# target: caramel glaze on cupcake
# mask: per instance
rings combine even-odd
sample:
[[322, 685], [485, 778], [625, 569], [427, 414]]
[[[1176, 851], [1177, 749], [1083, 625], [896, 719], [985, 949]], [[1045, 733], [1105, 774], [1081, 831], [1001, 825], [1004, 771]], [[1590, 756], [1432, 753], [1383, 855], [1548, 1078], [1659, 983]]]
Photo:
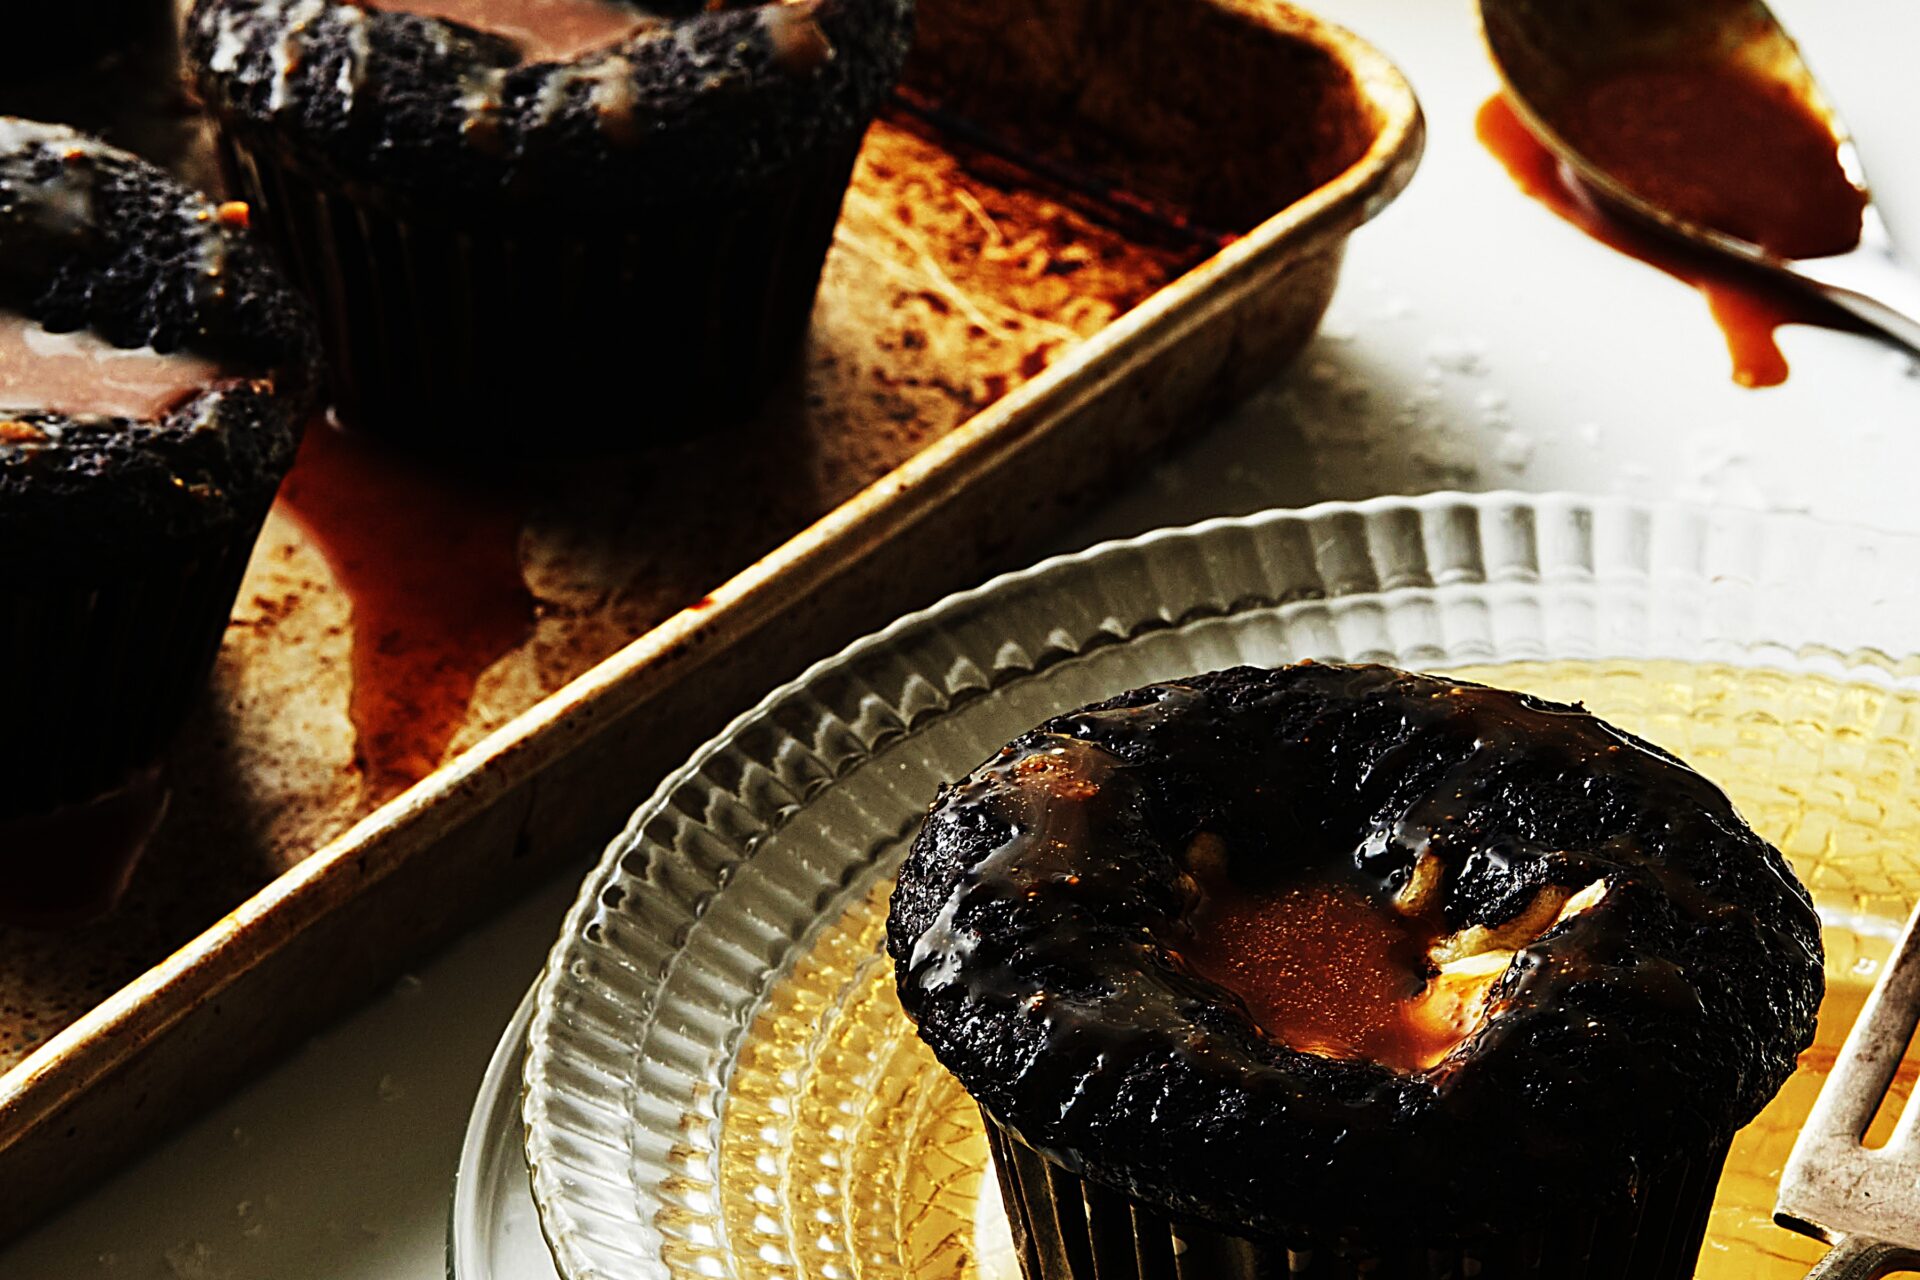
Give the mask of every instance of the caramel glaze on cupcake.
[[306, 311], [246, 232], [243, 206], [218, 207], [140, 160], [65, 128], [0, 117], [0, 576], [0, 649], [10, 678], [0, 706], [0, 918], [48, 918], [77, 914], [110, 904], [163, 803], [158, 762], [207, 678], [250, 550], [314, 403], [318, 356]]
[[[1276, 670], [1240, 668], [1143, 688], [1040, 725], [939, 797], [914, 844], [893, 899], [888, 938], [905, 1010], [987, 1114], [1028, 1268], [1078, 1277], [1101, 1249], [1100, 1198], [1121, 1199], [1121, 1223], [1164, 1215], [1175, 1237], [1228, 1239], [1220, 1274], [1689, 1276], [1725, 1146], [1776, 1092], [1811, 1039], [1824, 980], [1817, 916], [1781, 856], [1742, 822], [1720, 790], [1668, 754], [1569, 705], [1382, 667], [1307, 664]], [[1102, 1275], [1160, 1275], [1146, 1260], [1165, 1240], [1130, 1243]]]
[[735, 417], [755, 405], [791, 354], [805, 322], [860, 138], [897, 77], [911, 37], [911, 0], [778, 0], [754, 4], [666, 0], [642, 7], [612, 0], [197, 0], [185, 40], [199, 86], [217, 117], [233, 178], [285, 245], [320, 307], [347, 421], [385, 434], [526, 446], [526, 418], [574, 414], [569, 435], [635, 443]]

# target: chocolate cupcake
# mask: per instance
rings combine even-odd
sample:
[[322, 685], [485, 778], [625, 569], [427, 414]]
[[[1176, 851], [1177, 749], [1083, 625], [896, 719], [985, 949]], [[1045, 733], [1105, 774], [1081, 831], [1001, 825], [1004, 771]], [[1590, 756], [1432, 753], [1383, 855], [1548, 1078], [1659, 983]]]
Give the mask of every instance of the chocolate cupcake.
[[1719, 790], [1674, 758], [1572, 706], [1382, 667], [1305, 664], [1278, 670], [1240, 668], [1143, 688], [1042, 724], [938, 797], [899, 878], [887, 931], [901, 999], [925, 1040], [980, 1104], [1028, 1280], [1227, 1280], [1278, 1277], [1678, 1280], [1691, 1274], [1728, 1143], [1776, 1092], [1811, 1039], [1823, 982], [1818, 920], [1779, 853], [1748, 829]]
[[0, 642], [10, 679], [0, 718], [0, 917], [43, 920], [89, 913], [112, 903], [164, 804], [160, 759], [210, 671], [247, 558], [312, 406], [318, 355], [305, 310], [245, 231], [244, 206], [216, 206], [144, 162], [65, 128], [0, 117], [0, 548]]
[[631, 446], [742, 417], [760, 403], [798, 345], [861, 137], [898, 74], [911, 36], [911, 0], [770, 0], [766, 3], [590, 0], [197, 0], [185, 33], [188, 59], [219, 124], [231, 177], [281, 243], [320, 312], [340, 409], [349, 425], [390, 436], [496, 452], [523, 449], [534, 435]]

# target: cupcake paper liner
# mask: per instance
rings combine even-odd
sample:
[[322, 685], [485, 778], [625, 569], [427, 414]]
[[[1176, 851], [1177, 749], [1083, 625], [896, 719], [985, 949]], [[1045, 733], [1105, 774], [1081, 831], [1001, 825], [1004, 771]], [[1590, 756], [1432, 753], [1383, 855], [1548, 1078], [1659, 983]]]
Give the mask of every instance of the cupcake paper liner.
[[203, 690], [218, 651], [249, 556], [265, 515], [210, 540], [88, 574], [54, 577], [0, 575], [0, 668], [12, 673], [6, 699], [0, 703], [0, 820], [50, 812], [119, 789], [159, 760]]
[[44, 927], [84, 922], [112, 910], [124, 892], [139, 858], [166, 813], [170, 796], [164, 766], [157, 764], [131, 772], [121, 784], [86, 801], [60, 807], [52, 812], [0, 819], [0, 923]]
[[315, 303], [332, 370], [337, 408], [349, 426], [395, 440], [499, 452], [535, 441], [551, 449], [556, 436], [597, 447], [635, 447], [738, 421], [758, 408], [793, 357], [804, 332], [860, 139], [826, 148], [776, 189], [619, 218], [556, 215], [520, 224], [466, 224], [405, 211], [380, 196], [309, 178], [273, 141], [226, 134], [221, 145], [228, 174]]
[[1096, 1186], [1038, 1153], [983, 1112], [1001, 1191], [1026, 1280], [1684, 1280], [1692, 1275], [1729, 1142], [1699, 1152], [1653, 1177], [1634, 1210], [1562, 1218], [1550, 1232], [1437, 1247], [1398, 1247], [1380, 1250], [1305, 1238], [1284, 1242], [1236, 1235], [1174, 1217], [1119, 1192]]

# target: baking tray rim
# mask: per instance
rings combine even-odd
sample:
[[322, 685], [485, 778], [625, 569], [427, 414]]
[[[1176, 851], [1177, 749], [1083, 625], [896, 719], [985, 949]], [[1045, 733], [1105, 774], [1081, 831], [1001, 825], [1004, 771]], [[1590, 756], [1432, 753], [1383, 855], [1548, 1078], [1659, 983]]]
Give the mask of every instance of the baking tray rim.
[[329, 914], [593, 736], [651, 693], [662, 674], [682, 674], [805, 595], [821, 577], [934, 510], [972, 474], [990, 468], [1030, 435], [1093, 399], [1143, 352], [1161, 350], [1213, 312], [1230, 305], [1306, 248], [1345, 236], [1381, 212], [1409, 182], [1424, 149], [1425, 121], [1412, 87], [1388, 57], [1354, 34], [1303, 10], [1268, 0], [1206, 0], [1330, 53], [1351, 76], [1359, 102], [1373, 111], [1378, 126], [1368, 149], [1342, 172], [1282, 208], [1073, 348], [1047, 370], [953, 429], [724, 582], [703, 601], [668, 618], [510, 720], [289, 868], [162, 960], [71, 1022], [0, 1078], [0, 1149], [32, 1130]]

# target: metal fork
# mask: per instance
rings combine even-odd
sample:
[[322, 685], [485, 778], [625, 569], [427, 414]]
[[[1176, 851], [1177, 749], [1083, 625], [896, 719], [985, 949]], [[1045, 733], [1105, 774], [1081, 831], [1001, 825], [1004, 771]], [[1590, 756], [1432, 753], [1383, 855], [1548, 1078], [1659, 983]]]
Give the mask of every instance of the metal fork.
[[1773, 1217], [1781, 1225], [1830, 1242], [1832, 1251], [1809, 1273], [1808, 1280], [1877, 1280], [1893, 1271], [1920, 1266], [1920, 1105], [1908, 1101], [1886, 1146], [1868, 1150], [1862, 1141], [1896, 1073], [1920, 1019], [1920, 909], [1907, 923], [1892, 961], [1872, 991], [1798, 1137], [1781, 1181]]

